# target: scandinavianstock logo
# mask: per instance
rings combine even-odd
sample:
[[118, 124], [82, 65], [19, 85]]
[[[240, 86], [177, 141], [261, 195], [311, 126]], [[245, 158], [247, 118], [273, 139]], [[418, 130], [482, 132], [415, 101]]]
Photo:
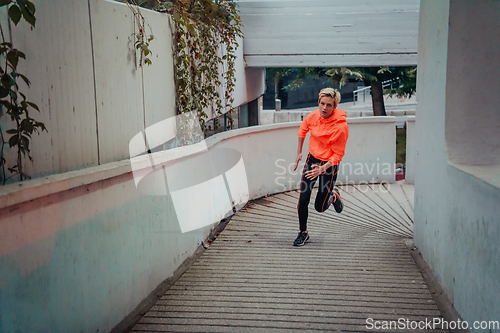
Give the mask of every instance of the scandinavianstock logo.
[[175, 116], [159, 122], [147, 128], [133, 137], [129, 144], [130, 159], [136, 188], [147, 195], [165, 196], [170, 195], [181, 230], [184, 233], [210, 225], [232, 213], [233, 207], [247, 202], [249, 197], [248, 185], [244, 163], [241, 153], [233, 148], [209, 148], [197, 119], [197, 115], [193, 112]]

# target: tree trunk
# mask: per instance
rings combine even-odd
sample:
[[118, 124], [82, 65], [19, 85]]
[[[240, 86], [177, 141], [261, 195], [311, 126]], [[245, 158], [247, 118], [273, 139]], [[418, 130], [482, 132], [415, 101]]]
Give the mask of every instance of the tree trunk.
[[386, 116], [385, 107], [383, 96], [383, 93], [382, 84], [380, 80], [376, 81], [371, 81], [371, 93], [372, 97], [373, 113], [374, 116]]

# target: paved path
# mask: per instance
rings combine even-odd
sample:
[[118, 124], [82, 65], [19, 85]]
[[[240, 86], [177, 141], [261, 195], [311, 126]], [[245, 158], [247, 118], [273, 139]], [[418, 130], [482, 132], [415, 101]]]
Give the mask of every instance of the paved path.
[[[251, 202], [241, 211], [234, 215], [225, 229], [204, 253], [150, 310], [132, 330], [136, 332], [308, 332], [335, 331], [344, 332], [377, 331], [367, 329], [367, 320], [396, 321], [401, 318], [418, 321], [441, 316], [435, 303], [405, 244], [405, 239], [412, 236], [413, 214], [413, 187], [409, 185], [389, 184], [389, 191], [380, 185], [364, 186], [340, 186], [345, 208], [341, 215], [331, 209], [321, 214], [315, 212], [311, 204], [308, 228], [312, 239], [302, 247], [293, 247], [292, 243], [298, 232], [296, 206], [299, 193], [295, 191], [279, 194]], [[377, 332], [402, 332], [394, 327]]]

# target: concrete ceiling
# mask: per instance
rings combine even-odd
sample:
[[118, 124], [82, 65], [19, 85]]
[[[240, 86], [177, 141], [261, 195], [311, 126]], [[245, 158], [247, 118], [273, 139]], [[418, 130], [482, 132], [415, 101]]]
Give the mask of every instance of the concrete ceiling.
[[243, 45], [245, 60], [248, 67], [296, 67], [353, 66], [416, 65], [418, 44], [419, 0], [238, 0], [240, 13], [244, 26], [244, 40]]

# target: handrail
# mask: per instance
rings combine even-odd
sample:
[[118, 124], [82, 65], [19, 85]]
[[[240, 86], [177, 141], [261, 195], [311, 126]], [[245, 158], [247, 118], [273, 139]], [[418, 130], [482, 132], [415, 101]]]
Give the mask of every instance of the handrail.
[[[372, 87], [368, 86], [353, 91], [353, 105], [355, 105], [357, 96], [361, 92], [363, 92], [363, 102], [367, 101], [366, 100], [366, 93], [364, 93], [368, 90], [371, 90], [371, 88]], [[390, 86], [392, 90], [393, 86], [393, 85], [398, 78], [399, 80], [399, 77], [396, 77], [396, 78], [388, 80], [382, 82], [382, 89], [384, 89], [389, 86]]]

